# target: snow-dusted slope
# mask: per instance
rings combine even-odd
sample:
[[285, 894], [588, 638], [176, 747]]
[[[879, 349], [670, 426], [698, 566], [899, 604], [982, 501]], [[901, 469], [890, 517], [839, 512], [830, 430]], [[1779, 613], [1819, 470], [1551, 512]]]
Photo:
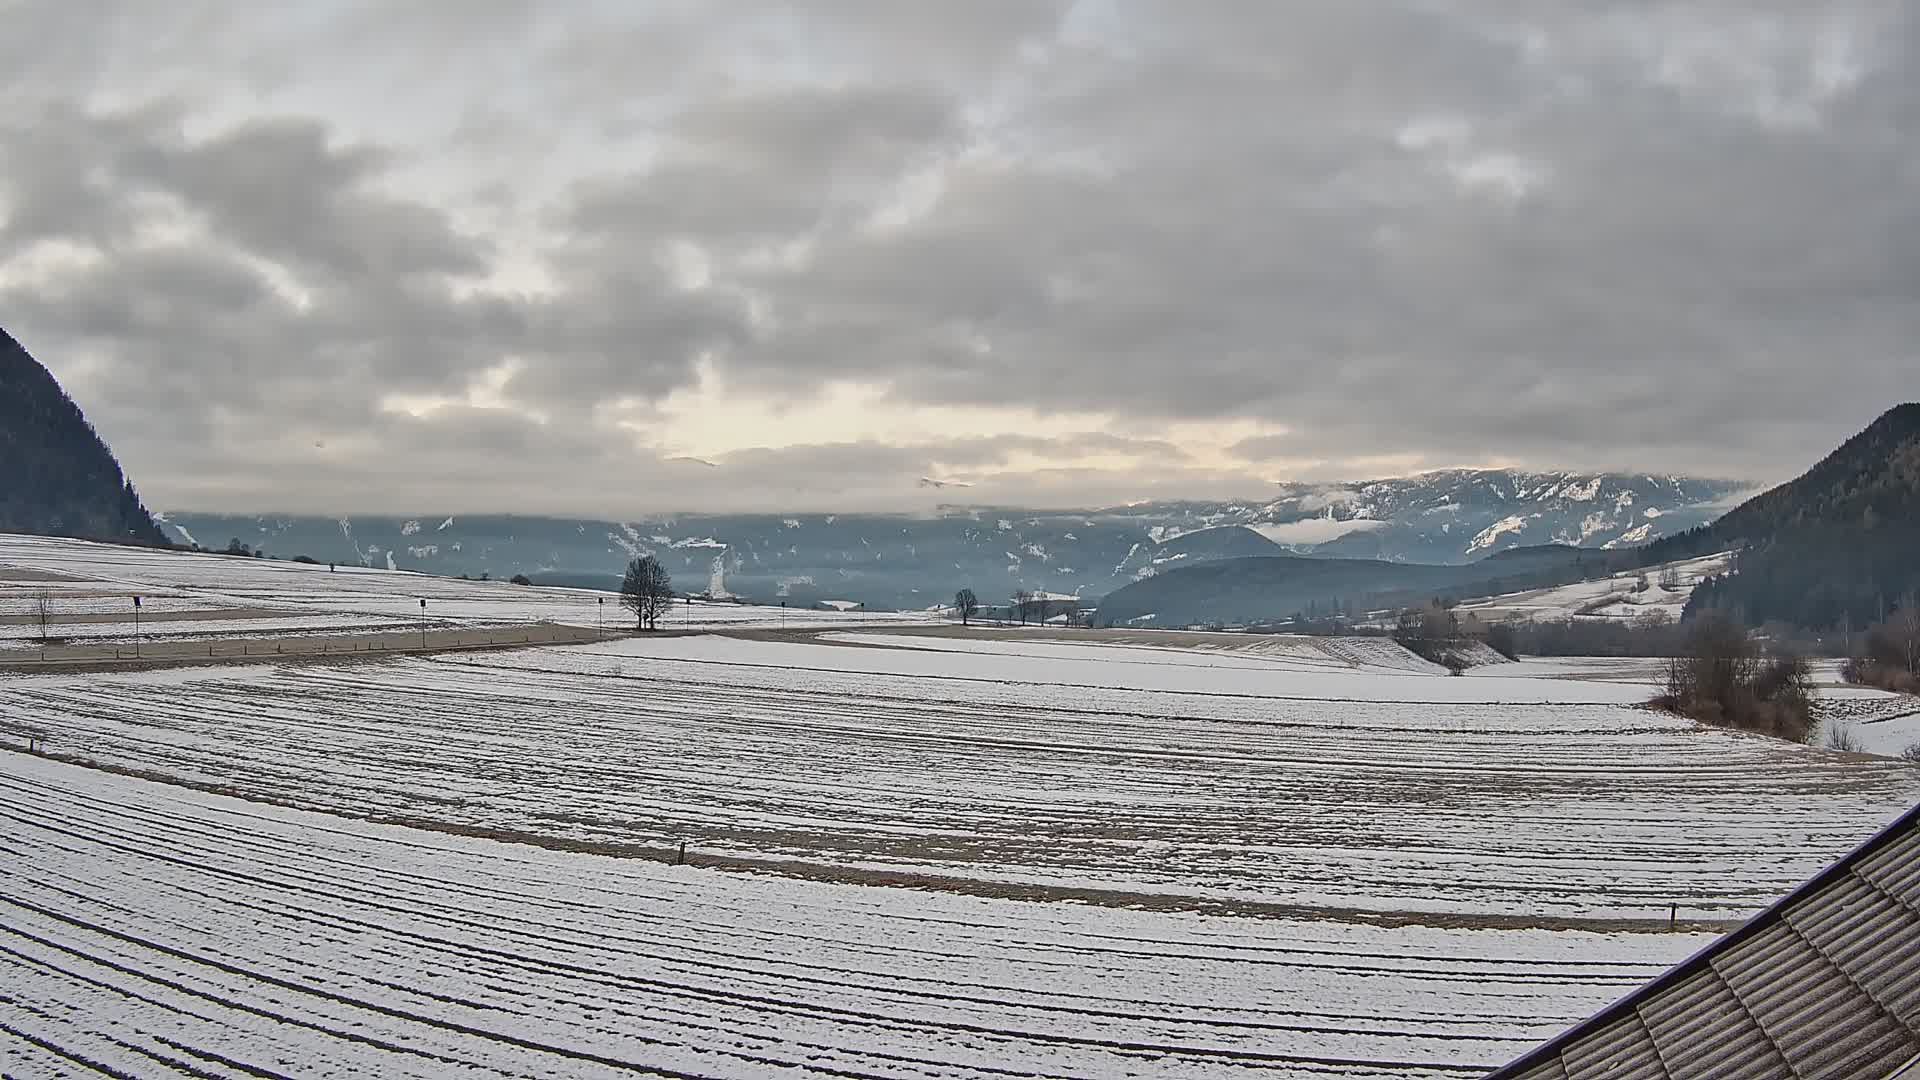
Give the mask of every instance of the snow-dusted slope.
[[1649, 567], [1642, 571], [1623, 572], [1607, 577], [1550, 588], [1494, 596], [1461, 604], [1458, 612], [1476, 614], [1489, 622], [1510, 618], [1545, 620], [1580, 618], [1630, 620], [1655, 615], [1678, 621], [1696, 584], [1708, 577], [1726, 572], [1734, 558], [1730, 551], [1707, 556]]
[[[1742, 485], [1680, 477], [1622, 474], [1533, 473], [1510, 470], [1452, 470], [1352, 485], [1296, 486], [1261, 508], [1255, 520], [1297, 529], [1310, 514], [1322, 522], [1301, 546], [1325, 553], [1374, 556], [1413, 561], [1456, 562], [1522, 546], [1557, 544], [1588, 547], [1627, 547], [1713, 520], [1726, 497], [1742, 489]], [[1327, 536], [1342, 523], [1353, 526], [1342, 534]], [[1279, 540], [1281, 535], [1266, 527], [1264, 534]]]

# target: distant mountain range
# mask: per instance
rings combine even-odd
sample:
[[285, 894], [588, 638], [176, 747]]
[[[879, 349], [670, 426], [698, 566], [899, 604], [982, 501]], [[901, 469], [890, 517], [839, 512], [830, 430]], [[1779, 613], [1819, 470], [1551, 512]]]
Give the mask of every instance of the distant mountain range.
[[157, 544], [166, 542], [111, 452], [51, 374], [5, 331], [0, 329], [0, 531]]
[[1283, 485], [1274, 499], [1249, 503], [1159, 502], [1096, 510], [1058, 511], [956, 507], [928, 516], [831, 514], [665, 516], [630, 521], [427, 513], [409, 517], [233, 515], [170, 511], [162, 519], [173, 540], [219, 549], [233, 540], [274, 553], [459, 575], [529, 575], [542, 582], [607, 585], [632, 554], [660, 556], [680, 589], [804, 603], [827, 599], [857, 600], [877, 607], [924, 608], [948, 602], [961, 586], [994, 601], [1023, 588], [1095, 597], [1180, 566], [1222, 559], [1286, 555], [1462, 564], [1519, 546], [1552, 543], [1622, 546], [1709, 520], [1736, 484], [1688, 478], [1495, 470], [1444, 472], [1351, 485]]
[[1407, 562], [1459, 564], [1512, 548], [1550, 545], [1613, 548], [1636, 545], [1713, 520], [1730, 498], [1753, 487], [1749, 484], [1684, 477], [1605, 473], [1538, 473], [1504, 469], [1440, 471], [1354, 484], [1282, 484], [1276, 496], [1256, 505], [1225, 504], [1196, 511], [1195, 518], [1209, 523], [1247, 525], [1289, 552]]
[[[1433, 597], [1468, 598], [1535, 588], [1732, 550], [1731, 572], [1700, 583], [1688, 597], [1688, 614], [1709, 607], [1728, 609], [1751, 623], [1775, 620], [1815, 630], [1867, 626], [1896, 609], [1920, 606], [1920, 403], [1893, 408], [1802, 476], [1747, 500], [1706, 524], [1635, 547], [1649, 534], [1635, 531], [1619, 535], [1600, 550], [1547, 546], [1503, 552], [1467, 566], [1294, 558], [1231, 558], [1168, 571], [1117, 589], [1104, 598], [1098, 614], [1103, 623], [1166, 626], [1284, 620], [1294, 614], [1377, 610]], [[1474, 546], [1510, 530], [1504, 519], [1476, 535]], [[1584, 503], [1598, 500], [1582, 480], [1573, 492]], [[1565, 499], [1568, 484], [1550, 486], [1548, 501]], [[1520, 490], [1538, 497], [1538, 488], [1522, 484]], [[1664, 512], [1649, 520], [1667, 523]]]

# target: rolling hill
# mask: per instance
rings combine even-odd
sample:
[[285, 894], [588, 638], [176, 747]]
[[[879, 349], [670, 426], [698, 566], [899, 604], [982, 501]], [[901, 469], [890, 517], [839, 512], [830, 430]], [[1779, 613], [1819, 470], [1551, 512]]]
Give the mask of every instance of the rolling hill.
[[1799, 477], [1749, 499], [1710, 525], [1659, 541], [1645, 549], [1645, 559], [1655, 562], [1726, 549], [1740, 550], [1732, 572], [1695, 590], [1688, 611], [1709, 607], [1732, 609], [1754, 623], [1777, 620], [1818, 630], [1844, 626], [1862, 627], [1883, 617], [1891, 608], [1913, 606], [1920, 591], [1920, 402], [1893, 407]]
[[1507, 551], [1468, 565], [1395, 563], [1378, 560], [1272, 556], [1223, 560], [1185, 567], [1136, 582], [1107, 595], [1098, 608], [1100, 624], [1177, 627], [1211, 624], [1230, 625], [1281, 621], [1295, 614], [1318, 616], [1414, 605], [1433, 599], [1492, 595], [1585, 579], [1632, 559], [1631, 554], [1552, 545]]
[[[1722, 607], [1753, 623], [1779, 621], [1815, 630], [1868, 626], [1892, 610], [1920, 603], [1920, 403], [1893, 408], [1801, 476], [1747, 500], [1714, 521], [1641, 547], [1617, 546], [1610, 550], [1539, 547], [1508, 550], [1467, 566], [1399, 564], [1366, 559], [1246, 558], [1176, 568], [1107, 595], [1098, 613], [1102, 623], [1173, 626], [1282, 620], [1296, 613], [1372, 610], [1437, 598], [1505, 597], [1507, 602], [1468, 605], [1510, 615], [1533, 603], [1555, 609], [1556, 597], [1510, 595], [1667, 565], [1687, 568], [1685, 612]], [[1616, 588], [1605, 581], [1582, 601], [1604, 601]], [[1637, 605], [1621, 599], [1616, 615], [1631, 616]]]

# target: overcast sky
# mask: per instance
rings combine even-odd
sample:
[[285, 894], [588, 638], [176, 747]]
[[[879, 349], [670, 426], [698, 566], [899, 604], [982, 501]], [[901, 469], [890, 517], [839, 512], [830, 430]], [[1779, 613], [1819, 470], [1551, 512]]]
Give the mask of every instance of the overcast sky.
[[620, 515], [662, 510], [907, 508], [959, 501], [1086, 505], [1155, 497], [1256, 496], [1276, 479], [1355, 479], [1454, 465], [1637, 470], [1783, 479], [1920, 387], [1920, 11], [1911, 0], [1359, 2], [1355, 0], [1002, 0], [251, 2], [0, 0], [0, 322], [64, 381], [157, 507], [299, 511], [512, 510]]

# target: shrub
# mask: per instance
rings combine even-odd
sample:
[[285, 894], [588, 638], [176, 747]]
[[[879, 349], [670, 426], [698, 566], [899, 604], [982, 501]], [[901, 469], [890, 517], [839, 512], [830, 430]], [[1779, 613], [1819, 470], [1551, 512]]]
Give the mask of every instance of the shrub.
[[1734, 619], [1715, 611], [1698, 615], [1686, 628], [1681, 655], [1669, 661], [1666, 691], [1651, 704], [1709, 724], [1753, 731], [1804, 742], [1815, 727], [1812, 716], [1813, 688], [1809, 664], [1800, 656], [1785, 656], [1763, 661], [1745, 628]]
[[1903, 760], [1914, 763], [1920, 764], [1920, 743], [1915, 743], [1907, 746], [1901, 751], [1900, 756]]
[[1898, 666], [1864, 658], [1850, 658], [1843, 663], [1841, 669], [1842, 678], [1849, 683], [1874, 687], [1899, 693], [1920, 694], [1920, 674], [1907, 671]]
[[528, 586], [533, 584], [532, 580], [525, 574], [514, 574], [510, 580], [511, 583], [515, 585]]
[[1864, 746], [1852, 726], [1841, 723], [1832, 722], [1825, 725], [1825, 740], [1827, 748], [1838, 751], [1853, 753], [1865, 753]]

